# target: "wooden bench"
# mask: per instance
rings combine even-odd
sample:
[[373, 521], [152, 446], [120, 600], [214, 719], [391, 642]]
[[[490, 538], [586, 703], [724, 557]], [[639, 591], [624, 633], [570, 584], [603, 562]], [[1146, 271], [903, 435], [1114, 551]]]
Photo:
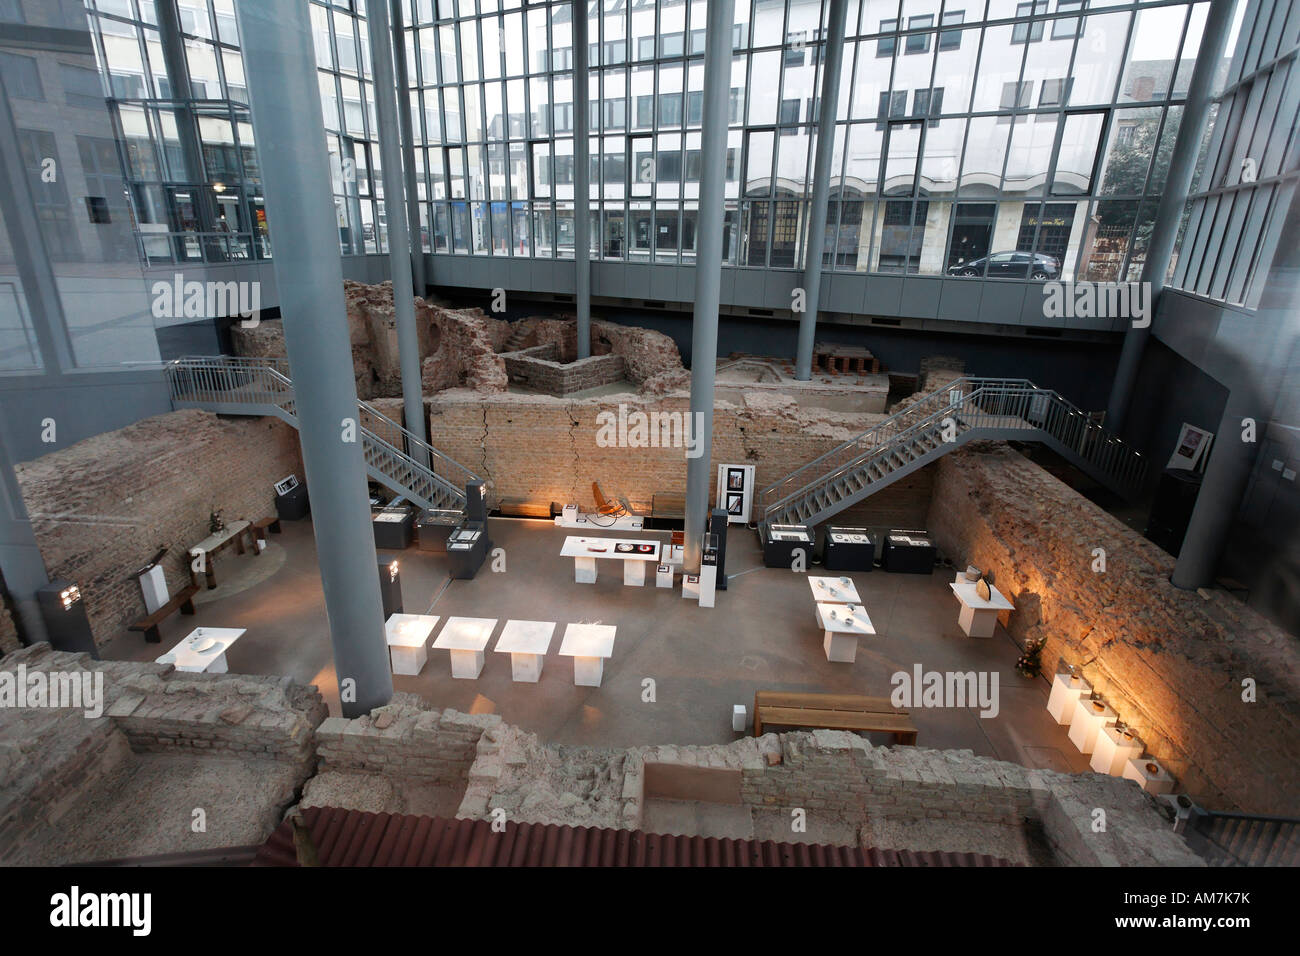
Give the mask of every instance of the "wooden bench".
[[192, 615], [196, 612], [193, 599], [200, 589], [196, 583], [187, 586], [175, 595], [166, 603], [147, 616], [128, 626], [129, 631], [144, 632], [146, 643], [160, 643], [159, 624], [179, 608], [181, 614]]
[[919, 729], [910, 721], [909, 711], [893, 707], [888, 699], [854, 695], [757, 691], [755, 695], [753, 722], [755, 736], [762, 736], [764, 722], [782, 726], [887, 733], [892, 734], [895, 744], [915, 746]]

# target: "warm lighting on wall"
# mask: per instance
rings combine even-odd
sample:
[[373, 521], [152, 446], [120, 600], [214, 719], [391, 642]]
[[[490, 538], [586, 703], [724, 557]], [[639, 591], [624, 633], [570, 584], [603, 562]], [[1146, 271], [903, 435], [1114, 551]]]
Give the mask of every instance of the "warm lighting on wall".
[[399, 573], [399, 562], [395, 560], [389, 564], [388, 568], [390, 577], [390, 581], [396, 581]]

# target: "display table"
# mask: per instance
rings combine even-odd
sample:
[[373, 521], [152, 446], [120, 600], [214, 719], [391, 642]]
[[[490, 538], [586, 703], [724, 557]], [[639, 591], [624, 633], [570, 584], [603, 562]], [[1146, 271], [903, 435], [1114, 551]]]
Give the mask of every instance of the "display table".
[[828, 661], [850, 663], [855, 662], [858, 637], [864, 635], [874, 635], [876, 632], [866, 612], [859, 604], [845, 604], [817, 603], [816, 608], [817, 619], [824, 632], [824, 650]]
[[246, 629], [201, 627], [194, 630], [168, 652], [158, 657], [155, 662], [162, 664], [173, 664], [176, 670], [190, 672], [228, 673], [226, 653], [237, 639], [246, 633]]
[[555, 525], [560, 527], [581, 529], [585, 531], [603, 530], [624, 531], [644, 531], [645, 517], [624, 512], [614, 515], [604, 515], [593, 513], [580, 513], [576, 506], [566, 505], [560, 514], [555, 516], [553, 520]]
[[490, 542], [487, 536], [487, 529], [483, 523], [467, 521], [449, 535], [446, 546], [450, 567], [450, 575], [454, 580], [472, 580], [486, 558]]
[[1141, 756], [1145, 749], [1142, 741], [1130, 730], [1122, 730], [1117, 726], [1103, 726], [1096, 738], [1089, 766], [1096, 772], [1114, 776], [1122, 776], [1125, 766], [1130, 760]]
[[990, 598], [986, 601], [976, 593], [976, 582], [958, 581], [949, 585], [962, 605], [962, 609], [959, 615], [959, 625], [968, 637], [989, 638], [993, 636], [998, 619], [999, 612], [1005, 610], [1014, 610], [1014, 606], [995, 588], [990, 585]]
[[1118, 719], [1118, 714], [1102, 701], [1081, 698], [1076, 704], [1069, 728], [1069, 739], [1082, 754], [1090, 754], [1094, 751], [1097, 738], [1102, 728], [1114, 724]]
[[886, 535], [882, 550], [882, 568], [889, 572], [913, 573], [928, 574], [932, 572], [936, 559], [937, 551], [927, 532], [919, 531], [892, 530]]
[[616, 630], [616, 626], [572, 623], [567, 626], [559, 651], [560, 656], [574, 657], [574, 681], [576, 686], [600, 687], [603, 676], [603, 661], [612, 656]]
[[1066, 673], [1058, 673], [1054, 677], [1047, 707], [1048, 712], [1059, 725], [1068, 726], [1073, 716], [1075, 705], [1080, 697], [1087, 697], [1091, 695], [1092, 687], [1084, 678]]
[[837, 527], [828, 527], [823, 552], [822, 566], [828, 570], [870, 572], [874, 566], [876, 546], [875, 540], [865, 528]]
[[566, 537], [561, 553], [562, 556], [575, 558], [575, 582], [580, 583], [595, 583], [597, 579], [597, 559], [616, 559], [624, 561], [624, 584], [630, 586], [642, 586], [645, 582], [647, 565], [658, 565], [661, 545], [656, 541], [605, 538]]
[[392, 673], [396, 675], [414, 676], [419, 674], [427, 661], [427, 642], [439, 620], [439, 616], [396, 613], [390, 616], [386, 623], [386, 639], [390, 652], [390, 662]]
[[484, 650], [497, 623], [497, 619], [449, 617], [439, 636], [432, 646], [439, 649], [446, 649], [450, 652], [452, 678], [477, 679], [484, 665]]
[[[203, 566], [208, 589], [214, 589], [217, 585], [215, 570], [214, 555], [233, 544], [238, 554], [244, 554], [243, 535], [251, 526], [248, 520], [237, 520], [231, 522], [223, 529], [210, 535], [189, 549], [190, 558], [196, 558], [204, 554]], [[198, 584], [197, 575], [191, 562], [190, 569], [192, 583]]]
[[543, 668], [544, 657], [549, 648], [556, 626], [555, 622], [547, 622], [523, 620], [508, 620], [495, 647], [495, 652], [511, 654], [512, 681], [537, 683]]
[[815, 601], [825, 603], [861, 604], [861, 600], [852, 580], [846, 577], [834, 577], [809, 575], [807, 579]]

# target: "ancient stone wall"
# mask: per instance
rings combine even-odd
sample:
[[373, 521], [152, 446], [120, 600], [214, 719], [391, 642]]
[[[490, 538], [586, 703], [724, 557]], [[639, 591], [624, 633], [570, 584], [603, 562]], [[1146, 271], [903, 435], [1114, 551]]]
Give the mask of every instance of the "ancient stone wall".
[[14, 617], [7, 606], [0, 605], [0, 656], [16, 651], [21, 645]]
[[[275, 778], [288, 783], [277, 804], [286, 806], [294, 790], [311, 774], [314, 764], [314, 729], [328, 713], [319, 692], [289, 679], [246, 675], [177, 672], [172, 665], [91, 660], [89, 655], [55, 651], [40, 643], [5, 657], [0, 669], [15, 678], [35, 672], [102, 675], [102, 712], [96, 715], [85, 700], [82, 707], [0, 706], [0, 862], [51, 862], [44, 854], [57, 834], [95, 821], [64, 819], [74, 806], [97, 794], [110, 796], [129, 769], [134, 753], [164, 753], [187, 758], [238, 757], [248, 766], [276, 767]], [[95, 851], [80, 848], [83, 858], [95, 859]]]
[[210, 510], [222, 510], [224, 520], [255, 519], [274, 513], [274, 483], [291, 473], [304, 477], [297, 435], [292, 427], [275, 419], [223, 418], [200, 410], [184, 410], [146, 419], [118, 431], [105, 433], [17, 466], [16, 471], [40, 550], [52, 579], [65, 578], [79, 584], [96, 641], [103, 643], [146, 612], [138, 583], [131, 572], [147, 563], [161, 546], [170, 548], [162, 562], [172, 594], [190, 582], [188, 548], [207, 536]]
[[[1043, 659], [1050, 673], [1059, 659], [1076, 666], [1192, 795], [1209, 808], [1287, 815], [1300, 813], [1300, 657], [1294, 639], [1222, 590], [1189, 593], [1168, 582], [1175, 561], [1164, 551], [1014, 451], [1000, 445], [975, 445], [940, 459], [928, 525], [940, 547], [958, 565], [972, 564], [990, 573], [993, 582], [1015, 606], [1006, 626], [1019, 642], [1046, 637]], [[1243, 701], [1243, 684], [1252, 681], [1258, 699]], [[1095, 570], [1100, 552], [1104, 551], [1104, 572]]]
[[[652, 330], [597, 320], [591, 322], [591, 352], [593, 357], [608, 355], [620, 356], [624, 360], [627, 380], [643, 393], [657, 395], [689, 386], [689, 376], [683, 367], [679, 350], [670, 336]], [[532, 317], [517, 321], [511, 327], [511, 339], [516, 349], [542, 345], [554, 344], [559, 352], [556, 361], [573, 362], [577, 355], [577, 326], [574, 317], [554, 318]]]
[[622, 381], [626, 378], [626, 364], [623, 356], [610, 354], [597, 356], [566, 363], [559, 362], [559, 346], [552, 342], [514, 352], [503, 353], [502, 357], [510, 381], [556, 397], [563, 397], [576, 392]]
[[[645, 414], [647, 421], [686, 426], [689, 400], [682, 394], [660, 397], [630, 395], [562, 402], [543, 395], [485, 395], [452, 389], [427, 400], [432, 444], [482, 477], [488, 483], [490, 500], [514, 499], [548, 506], [552, 501], [592, 506], [591, 481], [600, 481], [606, 495], [625, 496], [638, 512], [649, 512], [655, 493], [679, 493], [685, 479], [686, 447], [605, 447], [598, 442], [603, 424], [619, 422], [620, 406], [626, 423], [635, 424], [634, 414]], [[801, 408], [786, 397], [746, 392], [744, 406], [719, 401], [714, 407], [713, 464], [731, 463], [756, 465], [757, 488], [771, 483], [869, 427], [882, 416]], [[932, 467], [928, 465], [835, 518], [838, 524], [922, 528], [929, 505]], [[387, 415], [400, 416], [399, 402], [375, 402]], [[670, 428], [670, 437], [681, 432]]]
[[[414, 298], [417, 334], [422, 362], [422, 384], [426, 393], [459, 386], [499, 392], [506, 388], [505, 366], [497, 355], [510, 335], [508, 322], [486, 316], [480, 309], [455, 310]], [[391, 281], [373, 286], [345, 279], [344, 290], [347, 320], [357, 393], [362, 400], [401, 396], [401, 375]], [[287, 357], [281, 321], [268, 319], [249, 329], [236, 326], [231, 331], [236, 355], [259, 357]]]

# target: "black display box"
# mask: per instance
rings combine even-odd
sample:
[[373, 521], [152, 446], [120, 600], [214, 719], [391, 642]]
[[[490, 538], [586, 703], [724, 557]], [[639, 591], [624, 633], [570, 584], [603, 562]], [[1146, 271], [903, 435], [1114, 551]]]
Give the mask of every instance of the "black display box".
[[882, 553], [882, 567], [888, 572], [928, 574], [932, 573], [937, 557], [937, 551], [926, 531], [890, 530], [885, 537]]
[[49, 643], [55, 650], [86, 653], [96, 660], [100, 659], [79, 587], [71, 581], [58, 579], [38, 588], [35, 593], [37, 603]]
[[811, 565], [815, 538], [810, 527], [802, 525], [770, 525], [766, 530], [763, 542], [764, 565], [768, 567], [791, 569], [795, 559], [795, 550], [804, 551], [804, 563], [805, 569]]
[[461, 512], [448, 510], [426, 510], [419, 515], [414, 524], [415, 543], [418, 550], [426, 552], [443, 553], [447, 552], [447, 540], [450, 535], [462, 522], [464, 518]]
[[402, 506], [386, 508], [372, 513], [372, 524], [376, 548], [387, 550], [404, 550], [412, 544], [415, 515], [413, 508]]
[[305, 484], [299, 484], [290, 490], [276, 496], [275, 503], [277, 517], [282, 520], [300, 520], [306, 517], [309, 511], [309, 503], [307, 489]]
[[876, 539], [864, 528], [840, 527], [827, 527], [823, 555], [823, 567], [828, 570], [870, 572], [874, 567], [876, 547]]
[[467, 521], [454, 531], [448, 538], [447, 549], [451, 567], [450, 574], [453, 579], [468, 580], [473, 578], [484, 561], [490, 544], [484, 523]]

